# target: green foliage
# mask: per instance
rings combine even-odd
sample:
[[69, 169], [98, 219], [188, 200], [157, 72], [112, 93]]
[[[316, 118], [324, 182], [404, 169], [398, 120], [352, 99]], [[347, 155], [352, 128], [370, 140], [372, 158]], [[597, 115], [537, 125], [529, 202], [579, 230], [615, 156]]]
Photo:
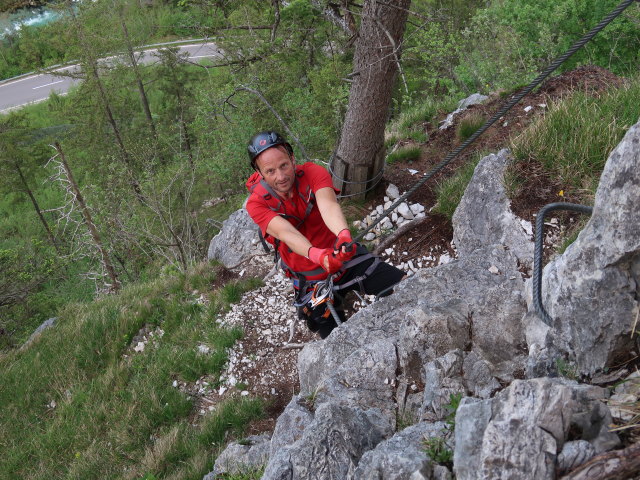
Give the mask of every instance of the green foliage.
[[434, 462], [452, 467], [453, 459], [453, 452], [446, 443], [445, 439], [441, 437], [428, 437], [423, 440], [423, 445], [426, 453]]
[[476, 166], [482, 157], [480, 154], [476, 154], [472, 159], [462, 166], [451, 176], [439, 182], [436, 188], [437, 202], [434, 208], [434, 211], [443, 215], [450, 219], [452, 219], [454, 213], [464, 194], [464, 192], [472, 177]]
[[626, 86], [595, 97], [586, 93], [577, 92], [569, 98], [550, 106], [548, 113], [537, 121], [513, 141], [512, 150], [519, 161], [539, 161], [550, 174], [559, 180], [561, 184], [594, 192], [609, 152], [617, 145], [628, 128], [637, 121], [640, 111], [635, 100], [640, 94], [640, 78], [636, 77]]
[[408, 162], [416, 160], [420, 157], [421, 151], [420, 147], [415, 145], [409, 145], [411, 146], [402, 147], [394, 151], [387, 156], [386, 161], [387, 163], [392, 164], [398, 162]]
[[242, 471], [235, 473], [229, 473], [225, 474], [225, 480], [258, 480], [262, 477], [264, 473], [265, 467], [258, 468], [254, 468], [246, 469]]
[[571, 380], [578, 380], [579, 377], [576, 365], [572, 362], [568, 362], [568, 361], [562, 358], [557, 358], [555, 363], [556, 365], [556, 369], [559, 375], [563, 377], [567, 378]]
[[[493, 2], [485, 9], [478, 10], [469, 27], [464, 30], [461, 50], [461, 60], [454, 70], [457, 79], [469, 88], [485, 91], [511, 87], [519, 83], [528, 83], [535, 75], [608, 14], [618, 4], [617, 0], [559, 0], [502, 0]], [[639, 61], [637, 45], [640, 38], [638, 24], [639, 10], [632, 7], [591, 41], [587, 46], [578, 52], [561, 67], [565, 71], [583, 64], [596, 64], [622, 74], [636, 70]]]
[[463, 393], [458, 393], [454, 394], [450, 394], [449, 402], [443, 407], [448, 411], [445, 421], [449, 427], [451, 432], [455, 430], [455, 416], [461, 400], [463, 397]]
[[434, 437], [428, 437], [423, 440], [425, 452], [433, 461], [447, 466], [451, 469], [453, 461], [453, 452], [447, 443], [447, 439], [452, 435], [455, 430], [455, 416], [461, 400], [464, 397], [462, 393], [450, 394], [449, 402], [442, 407], [448, 412], [444, 419], [447, 425], [447, 429], [443, 429], [442, 436]]

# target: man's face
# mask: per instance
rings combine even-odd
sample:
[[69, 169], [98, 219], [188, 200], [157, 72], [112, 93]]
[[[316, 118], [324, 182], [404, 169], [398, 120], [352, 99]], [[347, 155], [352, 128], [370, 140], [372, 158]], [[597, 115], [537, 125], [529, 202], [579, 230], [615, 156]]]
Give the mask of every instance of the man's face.
[[295, 160], [293, 156], [290, 158], [284, 147], [278, 146], [266, 150], [259, 155], [256, 161], [256, 166], [266, 182], [274, 191], [280, 195], [286, 195], [293, 187], [295, 180]]

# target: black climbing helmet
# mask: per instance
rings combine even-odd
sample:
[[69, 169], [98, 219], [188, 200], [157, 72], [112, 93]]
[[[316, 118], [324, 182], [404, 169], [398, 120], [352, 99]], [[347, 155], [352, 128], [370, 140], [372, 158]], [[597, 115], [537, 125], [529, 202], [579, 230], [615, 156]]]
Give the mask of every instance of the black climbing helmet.
[[272, 131], [265, 131], [258, 133], [251, 138], [248, 144], [247, 148], [251, 164], [251, 166], [257, 171], [256, 163], [256, 159], [259, 154], [268, 149], [279, 145], [283, 145], [290, 156], [293, 155], [293, 150], [290, 144], [284, 140], [284, 139], [278, 132]]

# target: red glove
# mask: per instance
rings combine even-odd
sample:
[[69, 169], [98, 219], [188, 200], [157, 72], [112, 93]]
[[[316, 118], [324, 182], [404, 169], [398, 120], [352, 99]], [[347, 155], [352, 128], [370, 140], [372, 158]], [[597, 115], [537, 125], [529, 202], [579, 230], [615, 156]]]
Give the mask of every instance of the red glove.
[[[343, 262], [333, 254], [333, 249], [329, 248], [325, 249], [321, 249], [316, 247], [310, 247], [307, 255], [309, 259], [315, 263], [319, 264], [322, 268], [330, 274], [336, 273], [343, 266]], [[329, 260], [328, 261], [328, 269], [325, 264], [325, 259]]]
[[334, 244], [334, 252], [336, 257], [340, 260], [344, 262], [348, 261], [354, 256], [356, 251], [356, 247], [352, 240], [351, 233], [348, 228], [346, 228], [340, 231]]

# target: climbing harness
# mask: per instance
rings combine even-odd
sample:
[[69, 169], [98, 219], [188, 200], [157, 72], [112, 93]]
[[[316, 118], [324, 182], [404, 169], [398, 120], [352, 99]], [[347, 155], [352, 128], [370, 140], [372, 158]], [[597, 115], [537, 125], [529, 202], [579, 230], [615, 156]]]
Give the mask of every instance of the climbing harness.
[[547, 213], [556, 210], [565, 210], [588, 214], [592, 214], [593, 208], [588, 206], [577, 204], [560, 202], [549, 204], [543, 207], [538, 213], [536, 219], [536, 227], [533, 274], [533, 295], [534, 307], [539, 316], [548, 326], [552, 326], [553, 320], [543, 307], [541, 295], [542, 273], [542, 255], [544, 235], [544, 219]]
[[353, 244], [359, 241], [385, 218], [391, 214], [398, 206], [447, 165], [489, 128], [534, 89], [538, 86], [554, 71], [576, 52], [586, 44], [633, 3], [640, 0], [624, 0], [596, 26], [577, 41], [562, 55], [555, 60], [537, 77], [526, 87], [516, 95], [461, 145], [447, 155], [444, 159], [428, 172], [417, 183], [401, 196], [372, 223], [353, 240]]

